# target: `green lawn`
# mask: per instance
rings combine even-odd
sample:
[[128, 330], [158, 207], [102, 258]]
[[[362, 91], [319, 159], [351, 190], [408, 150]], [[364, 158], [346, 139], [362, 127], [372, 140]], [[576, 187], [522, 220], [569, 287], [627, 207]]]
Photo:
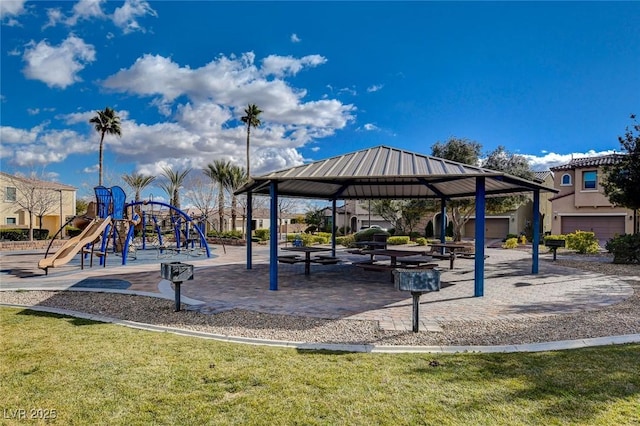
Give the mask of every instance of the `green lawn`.
[[419, 354], [368, 354], [315, 352], [234, 344], [131, 329], [119, 326], [24, 310], [0, 308], [0, 407], [3, 411], [0, 424], [25, 424], [25, 420], [10, 419], [23, 409], [29, 417], [32, 409], [55, 410], [55, 424], [173, 424], [177, 425], [224, 424], [360, 424], [416, 425], [573, 424], [640, 424], [640, 344], [567, 351], [526, 354], [471, 354], [449, 355]]

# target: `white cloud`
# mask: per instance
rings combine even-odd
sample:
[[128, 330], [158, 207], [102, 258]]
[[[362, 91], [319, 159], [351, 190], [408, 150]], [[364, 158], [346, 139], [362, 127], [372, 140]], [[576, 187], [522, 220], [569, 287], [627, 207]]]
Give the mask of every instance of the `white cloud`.
[[48, 8], [47, 11], [48, 22], [42, 27], [43, 30], [50, 27], [55, 27], [59, 23], [63, 22], [65, 18], [60, 8]]
[[19, 16], [25, 12], [24, 3], [25, 5], [26, 0], [4, 0], [0, 2], [0, 20], [4, 21], [6, 17], [7, 21], [6, 25], [16, 25], [18, 21], [16, 21], [11, 18]]
[[371, 123], [367, 123], [362, 127], [367, 131], [372, 131], [379, 130], [379, 128], [373, 124]]
[[[106, 136], [105, 151], [119, 163], [133, 163], [136, 170], [158, 173], [160, 165], [183, 169], [189, 166], [199, 170], [215, 159], [225, 159], [242, 166], [246, 163], [246, 127], [240, 120], [248, 103], [256, 103], [263, 111], [260, 126], [251, 131], [251, 167], [253, 174], [265, 173], [276, 169], [302, 164], [304, 159], [298, 150], [305, 145], [334, 134], [354, 120], [355, 106], [335, 99], [308, 99], [306, 90], [292, 86], [285, 78], [307, 68], [311, 68], [327, 61], [317, 54], [298, 58], [270, 56], [265, 62], [270, 73], [281, 73], [283, 78], [268, 78], [264, 68], [255, 67], [255, 54], [250, 52], [239, 56], [220, 56], [202, 67], [193, 69], [158, 55], [146, 55], [103, 81], [103, 87], [114, 92], [150, 98], [150, 103], [167, 114], [167, 119], [156, 123], [137, 123], [126, 110], [115, 110], [121, 118], [122, 138]], [[76, 111], [57, 115], [55, 123], [61, 123], [67, 130], [54, 130], [45, 125], [35, 131], [19, 133], [18, 129], [8, 129], [12, 139], [29, 141], [6, 150], [3, 142], [2, 155], [16, 165], [39, 164], [62, 161], [72, 154], [86, 154], [93, 164], [97, 155], [99, 137], [88, 122], [96, 111]], [[43, 46], [30, 46], [31, 53], [56, 49], [42, 41]]]
[[137, 18], [143, 17], [148, 15], [156, 17], [157, 15], [156, 11], [152, 9], [147, 1], [141, 0], [126, 0], [122, 7], [116, 9], [113, 15], [113, 22], [122, 29], [125, 34], [136, 31], [144, 31], [144, 28], [138, 23]]
[[309, 55], [298, 59], [291, 56], [285, 56], [271, 55], [263, 59], [261, 71], [265, 76], [272, 75], [279, 77], [283, 77], [287, 75], [294, 75], [306, 67], [314, 67], [326, 63], [327, 59], [319, 55]]
[[35, 115], [39, 114], [40, 110], [39, 108], [28, 108], [27, 111], [28, 114], [31, 115]]
[[380, 90], [385, 86], [381, 84], [379, 85], [373, 85], [367, 88], [367, 92], [372, 93], [372, 92], [376, 92]]
[[290, 38], [291, 42], [296, 43], [298, 43], [302, 41], [298, 36], [296, 33], [292, 33]]
[[74, 26], [78, 21], [83, 20], [89, 20], [95, 18], [101, 19], [105, 17], [105, 15], [100, 4], [105, 3], [106, 0], [79, 0], [73, 7], [73, 12], [71, 17], [66, 20], [66, 24], [70, 26]]
[[72, 34], [57, 47], [48, 44], [45, 39], [36, 44], [33, 40], [28, 44], [23, 56], [26, 65], [23, 71], [28, 79], [40, 80], [51, 87], [65, 88], [82, 79], [77, 75], [89, 63], [95, 61], [95, 50], [93, 46], [86, 43], [81, 39]]
[[614, 153], [616, 151], [610, 150], [596, 152], [595, 150], [590, 150], [584, 153], [578, 153], [560, 154], [552, 152], [542, 151], [544, 155], [540, 156], [528, 154], [521, 154], [527, 159], [533, 170], [540, 171], [544, 171], [550, 168], [564, 164], [569, 163], [572, 159], [577, 158], [592, 157], [606, 155]]

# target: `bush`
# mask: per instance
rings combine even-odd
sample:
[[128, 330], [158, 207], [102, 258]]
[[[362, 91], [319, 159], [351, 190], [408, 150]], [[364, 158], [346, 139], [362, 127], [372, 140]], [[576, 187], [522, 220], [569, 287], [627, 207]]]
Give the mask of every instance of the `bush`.
[[410, 240], [415, 240], [417, 238], [421, 237], [421, 234], [419, 232], [413, 231], [409, 233]]
[[347, 235], [345, 236], [337, 237], [336, 239], [336, 243], [337, 245], [341, 245], [345, 247], [353, 247], [355, 240], [354, 236], [352, 235]]
[[418, 246], [423, 246], [427, 245], [427, 239], [423, 237], [419, 237], [421, 238], [416, 238], [415, 242], [416, 242]]
[[510, 234], [507, 234], [505, 238], [504, 237], [503, 242], [506, 242], [508, 239], [515, 238], [517, 239], [519, 236], [517, 234], [513, 234], [509, 233]]
[[594, 232], [578, 231], [567, 235], [566, 238], [566, 244], [567, 248], [574, 250], [581, 254], [590, 253], [597, 253], [600, 248]]
[[0, 238], [4, 240], [13, 241], [24, 241], [28, 240], [28, 229], [2, 229], [0, 232]]
[[429, 220], [426, 226], [425, 231], [425, 237], [428, 238], [432, 238], [434, 235], [434, 226], [432, 221], [430, 220]]
[[387, 243], [389, 245], [402, 245], [407, 244], [411, 241], [409, 236], [392, 236], [388, 238]]
[[270, 239], [270, 231], [269, 229], [261, 228], [255, 230], [255, 236], [261, 240], [261, 241], [265, 241]]
[[513, 249], [518, 247], [518, 238], [514, 237], [512, 238], [508, 238], [505, 243], [505, 244], [502, 245], [502, 248], [507, 249]]
[[65, 229], [66, 235], [68, 235], [70, 237], [74, 237], [80, 235], [82, 231], [81, 229], [71, 226], [67, 226]]
[[640, 234], [625, 234], [611, 239], [606, 243], [605, 248], [614, 255], [613, 263], [618, 264], [640, 264]]
[[316, 232], [318, 228], [314, 225], [312, 225], [308, 227], [303, 232], [308, 234]]

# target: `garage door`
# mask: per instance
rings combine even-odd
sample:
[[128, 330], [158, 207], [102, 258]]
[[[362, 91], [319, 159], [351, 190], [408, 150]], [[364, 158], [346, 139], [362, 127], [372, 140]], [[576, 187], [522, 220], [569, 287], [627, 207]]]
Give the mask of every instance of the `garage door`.
[[594, 232], [597, 239], [601, 240], [613, 238], [617, 234], [624, 234], [625, 228], [625, 216], [582, 216], [578, 217], [564, 216], [561, 219], [561, 229], [563, 234], [573, 233], [577, 230]]
[[[485, 227], [485, 238], [499, 238], [501, 239], [506, 237], [509, 231], [509, 218], [486, 218]], [[470, 219], [465, 225], [465, 229], [464, 236], [470, 238], [475, 238], [475, 219]]]

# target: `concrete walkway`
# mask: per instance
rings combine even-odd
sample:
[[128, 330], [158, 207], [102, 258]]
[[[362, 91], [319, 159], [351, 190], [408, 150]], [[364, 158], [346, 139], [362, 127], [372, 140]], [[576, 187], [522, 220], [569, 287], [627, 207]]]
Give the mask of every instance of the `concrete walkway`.
[[[279, 265], [279, 291], [269, 291], [268, 248], [257, 245], [254, 250], [254, 266], [252, 270], [245, 269], [245, 247], [227, 247], [225, 254], [221, 248], [214, 251], [215, 258], [153, 259], [147, 262], [132, 261], [126, 266], [95, 267], [81, 271], [77, 265], [50, 270], [48, 277], [35, 266], [43, 253], [0, 253], [0, 290], [69, 290], [132, 293], [174, 299], [172, 284], [160, 277], [160, 262], [178, 260], [195, 265], [194, 280], [182, 284], [182, 302], [203, 313], [214, 313], [236, 308], [268, 313], [338, 319], [374, 320], [385, 330], [412, 330], [412, 301], [410, 293], [395, 291], [388, 272], [364, 271], [351, 265], [351, 261], [363, 260], [362, 256], [340, 253], [343, 263], [336, 265], [312, 265], [311, 275], [305, 277], [303, 264]], [[530, 254], [515, 250], [487, 249], [484, 297], [473, 297], [473, 260], [457, 259], [454, 270], [448, 270], [448, 261], [440, 261], [442, 290], [421, 296], [420, 331], [438, 331], [443, 323], [456, 320], [521, 319], [586, 311], [621, 302], [633, 294], [633, 289], [620, 278], [556, 266], [544, 259], [540, 264], [540, 273], [532, 276]], [[438, 351], [473, 351], [546, 350], [617, 342], [640, 341], [640, 335], [519, 346], [438, 348]], [[396, 347], [392, 351], [418, 351], [426, 348]], [[381, 348], [366, 346], [347, 349], [373, 351]], [[288, 342], [271, 342], [289, 347]], [[102, 318], [114, 322], [123, 322], [114, 319]]]

